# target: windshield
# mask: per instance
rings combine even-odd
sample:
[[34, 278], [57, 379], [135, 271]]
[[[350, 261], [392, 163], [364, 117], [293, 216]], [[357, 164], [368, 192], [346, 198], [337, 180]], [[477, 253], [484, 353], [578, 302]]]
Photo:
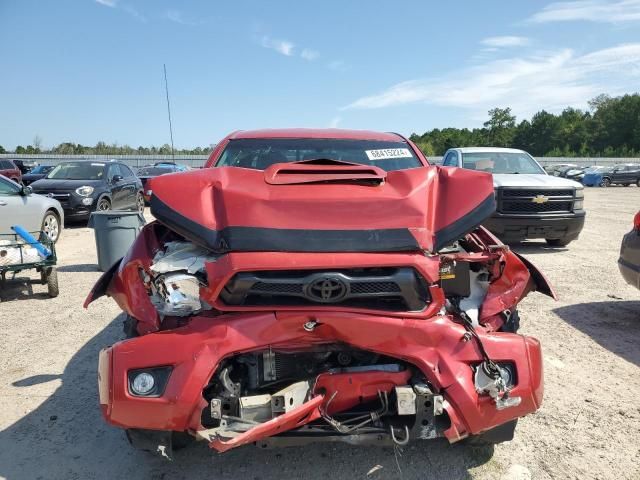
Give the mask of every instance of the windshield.
[[156, 176], [174, 172], [176, 168], [172, 166], [153, 166], [151, 167], [144, 167], [138, 170], [137, 174], [141, 176]]
[[99, 180], [105, 177], [105, 163], [76, 162], [78, 163], [62, 163], [55, 167], [47, 176], [48, 179], [75, 180]]
[[300, 139], [245, 139], [231, 140], [217, 162], [216, 166], [232, 166], [256, 169], [265, 169], [274, 164], [307, 160], [326, 159], [377, 166], [387, 171], [400, 170], [421, 167], [421, 163], [407, 143], [403, 142], [376, 141], [370, 140], [320, 139], [298, 138]]
[[497, 174], [545, 174], [545, 172], [532, 157], [525, 153], [515, 152], [477, 152], [473, 153], [463, 153], [463, 168], [482, 171]]
[[36, 167], [29, 173], [36, 174], [45, 174], [52, 170], [55, 167], [51, 166], [45, 166], [41, 165]]

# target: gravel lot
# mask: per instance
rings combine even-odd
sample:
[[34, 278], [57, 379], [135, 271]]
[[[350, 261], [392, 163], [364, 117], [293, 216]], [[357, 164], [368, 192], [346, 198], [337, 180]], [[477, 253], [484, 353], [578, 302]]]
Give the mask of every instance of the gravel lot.
[[122, 432], [103, 423], [98, 406], [96, 382], [97, 354], [100, 348], [121, 338], [121, 315], [112, 299], [102, 298], [85, 311], [80, 304], [98, 276], [92, 230], [76, 227], [66, 229], [58, 245], [61, 295], [55, 299], [47, 299], [45, 287], [17, 282], [0, 292], [0, 327], [3, 334], [0, 352], [0, 477], [9, 479], [70, 478], [247, 478], [251, 479], [292, 478], [491, 478], [640, 478], [640, 292], [626, 285], [619, 275], [616, 263], [621, 236], [630, 229], [633, 216], [640, 206], [640, 187], [586, 190], [587, 225], [580, 238], [566, 249], [551, 249], [538, 242], [516, 247], [546, 273], [560, 294], [559, 303], [534, 293], [521, 304], [522, 332], [541, 339], [545, 357], [545, 403], [539, 412], [521, 420], [514, 441], [497, 446], [493, 452], [439, 442], [414, 444], [401, 450], [324, 445], [265, 451], [249, 446], [219, 456], [201, 445], [177, 453], [173, 463], [130, 449]]

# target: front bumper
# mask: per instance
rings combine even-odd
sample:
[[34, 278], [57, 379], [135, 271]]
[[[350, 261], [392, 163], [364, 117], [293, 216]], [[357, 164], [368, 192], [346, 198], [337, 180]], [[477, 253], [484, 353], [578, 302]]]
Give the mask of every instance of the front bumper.
[[[340, 343], [404, 360], [418, 369], [445, 399], [444, 407], [452, 424], [443, 434], [452, 443], [471, 434], [477, 434], [537, 410], [541, 405], [543, 394], [542, 356], [539, 342], [533, 338], [509, 333], [479, 333], [489, 356], [496, 361], [513, 363], [517, 373], [517, 382], [510, 393], [510, 397], [521, 397], [521, 404], [499, 411], [490, 397], [476, 394], [471, 366], [480, 363], [482, 359], [475, 342], [465, 340], [463, 326], [454, 322], [447, 316], [437, 316], [424, 320], [405, 319], [396, 317], [321, 311], [317, 312], [296, 312], [232, 314], [215, 317], [193, 317], [188, 325], [174, 330], [155, 333], [120, 342], [101, 351], [99, 362], [99, 395], [101, 407], [106, 420], [113, 425], [126, 428], [168, 431], [188, 431], [194, 434], [205, 429], [201, 423], [201, 412], [209, 406], [203, 396], [203, 390], [223, 359], [237, 352], [248, 352], [272, 347], [301, 349], [327, 343]], [[127, 371], [157, 366], [172, 366], [172, 371], [163, 394], [156, 398], [134, 397], [128, 390]], [[320, 325], [311, 332], [302, 327], [311, 319]], [[252, 441], [269, 436], [256, 431], [251, 435]], [[221, 451], [231, 448], [212, 441], [210, 445]], [[314, 396], [308, 403], [325, 401]]]
[[484, 222], [484, 226], [501, 239], [505, 243], [537, 238], [554, 239], [569, 238], [574, 239], [578, 237], [584, 225], [585, 219], [585, 211], [570, 214], [536, 215], [495, 214]]
[[618, 261], [618, 266], [623, 277], [628, 284], [640, 289], [640, 234], [634, 230], [625, 235], [622, 242], [620, 254]]

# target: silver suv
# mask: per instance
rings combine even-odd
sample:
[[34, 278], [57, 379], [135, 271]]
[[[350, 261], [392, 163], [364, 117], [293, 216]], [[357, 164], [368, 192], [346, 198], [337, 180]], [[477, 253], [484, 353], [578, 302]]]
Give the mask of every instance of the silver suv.
[[574, 181], [549, 175], [545, 171], [532, 156], [523, 150], [493, 147], [466, 147], [448, 149], [443, 158], [443, 167], [456, 167], [489, 172], [493, 174], [497, 206], [495, 214], [483, 224], [505, 243], [518, 242], [527, 239], [544, 238], [550, 246], [565, 246], [578, 237], [584, 225], [585, 213], [583, 206], [584, 193], [582, 185]]

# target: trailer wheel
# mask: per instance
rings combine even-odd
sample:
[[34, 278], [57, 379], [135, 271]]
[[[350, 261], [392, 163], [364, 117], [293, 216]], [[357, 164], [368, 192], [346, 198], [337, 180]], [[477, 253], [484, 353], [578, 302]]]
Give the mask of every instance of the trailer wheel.
[[57, 273], [57, 269], [54, 267], [48, 267], [43, 270], [41, 274], [46, 281], [47, 286], [48, 290], [48, 295], [52, 298], [57, 297], [59, 293], [59, 289]]

